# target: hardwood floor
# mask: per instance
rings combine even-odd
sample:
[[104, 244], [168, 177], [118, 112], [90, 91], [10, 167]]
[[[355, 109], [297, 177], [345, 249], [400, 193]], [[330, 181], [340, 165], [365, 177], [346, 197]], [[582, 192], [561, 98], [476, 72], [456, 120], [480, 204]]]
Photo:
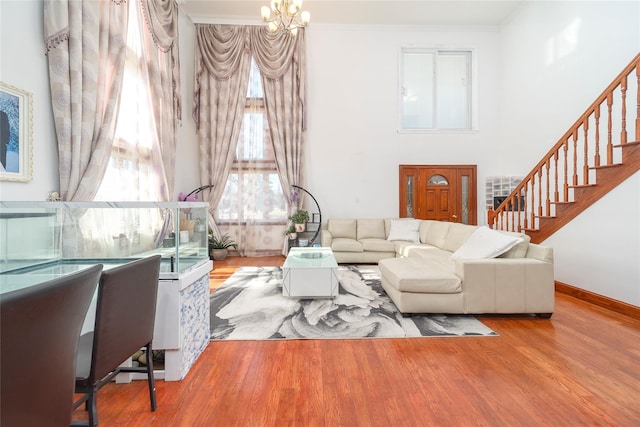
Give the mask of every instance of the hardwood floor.
[[[158, 411], [150, 412], [146, 381], [136, 381], [130, 384], [107, 384], [98, 395], [99, 421], [104, 426], [465, 426], [640, 426], [640, 321], [557, 292], [555, 313], [550, 320], [524, 316], [480, 316], [480, 320], [499, 333], [499, 337], [434, 338], [351, 340], [308, 340], [229, 342], [211, 342], [183, 382], [157, 382]], [[249, 259], [234, 257], [224, 262], [216, 262], [211, 275], [212, 287], [216, 287], [240, 265], [282, 265], [283, 257]], [[74, 419], [82, 419], [84, 411], [80, 407], [74, 414]]]

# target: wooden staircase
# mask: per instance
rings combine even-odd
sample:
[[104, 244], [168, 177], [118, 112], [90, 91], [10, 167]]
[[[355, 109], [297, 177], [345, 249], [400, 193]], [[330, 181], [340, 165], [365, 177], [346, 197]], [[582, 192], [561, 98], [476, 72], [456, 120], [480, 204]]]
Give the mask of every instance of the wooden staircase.
[[[534, 244], [542, 242], [622, 182], [640, 169], [640, 54], [638, 54], [589, 107], [514, 190], [495, 210], [488, 210], [488, 223], [490, 227], [501, 230], [525, 232]], [[634, 129], [633, 136], [629, 142], [627, 127], [629, 123]]]

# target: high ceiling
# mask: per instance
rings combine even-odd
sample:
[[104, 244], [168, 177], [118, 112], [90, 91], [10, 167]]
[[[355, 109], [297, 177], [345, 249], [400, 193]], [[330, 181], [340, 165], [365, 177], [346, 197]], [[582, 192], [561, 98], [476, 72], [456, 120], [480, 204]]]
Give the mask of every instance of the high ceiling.
[[[427, 25], [431, 26], [448, 25], [473, 26], [498, 26], [511, 16], [524, 0], [500, 0], [496, 1], [474, 0], [420, 0], [398, 1], [368, 0], [339, 1], [331, 0], [303, 0], [303, 9], [311, 12], [311, 24], [407, 25]], [[207, 0], [178, 0], [179, 5], [195, 23], [222, 23], [255, 24], [260, 22], [260, 10], [261, 6], [270, 4], [270, 0], [235, 0], [229, 1]]]

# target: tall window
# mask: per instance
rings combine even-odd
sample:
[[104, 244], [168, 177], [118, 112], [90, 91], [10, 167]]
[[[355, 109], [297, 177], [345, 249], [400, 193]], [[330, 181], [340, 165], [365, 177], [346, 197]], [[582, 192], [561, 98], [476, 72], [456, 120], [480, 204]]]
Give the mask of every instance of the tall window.
[[139, 2], [132, 0], [129, 4], [129, 19], [127, 39], [127, 51], [124, 69], [123, 85], [115, 135], [108, 167], [94, 201], [161, 201], [161, 190], [163, 186], [162, 170], [159, 145], [155, 130], [155, 123], [153, 115], [141, 35], [144, 30], [140, 14]]
[[[99, 189], [93, 200], [98, 201], [162, 201], [162, 190], [165, 184], [162, 163], [152, 107], [142, 39], [143, 24], [139, 1], [129, 1], [129, 19], [122, 91], [112, 150], [107, 168]], [[125, 247], [129, 250], [134, 247], [138, 251], [157, 247], [156, 236], [166, 220], [157, 209], [92, 209], [82, 217], [83, 230], [88, 230], [85, 240], [85, 255], [102, 256], [115, 248], [122, 249], [114, 241], [124, 239], [132, 244]], [[121, 255], [129, 255], [125, 252], [117, 252]]]
[[444, 50], [417, 48], [401, 48], [401, 80], [400, 84], [401, 112], [401, 130], [472, 130], [472, 52], [468, 50]]
[[218, 224], [250, 222], [254, 224], [285, 224], [287, 217], [286, 202], [279, 179], [272, 145], [269, 135], [268, 123], [266, 117], [263, 91], [261, 81], [260, 71], [254, 61], [252, 60], [242, 131], [239, 138], [235, 158], [223, 195], [216, 211], [216, 219]]

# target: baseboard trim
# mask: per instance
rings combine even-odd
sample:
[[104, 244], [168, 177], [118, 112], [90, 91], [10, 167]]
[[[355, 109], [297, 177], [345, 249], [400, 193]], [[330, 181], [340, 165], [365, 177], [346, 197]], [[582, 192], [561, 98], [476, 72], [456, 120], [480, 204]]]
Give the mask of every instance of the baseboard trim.
[[635, 306], [627, 303], [604, 296], [572, 286], [562, 282], [555, 281], [555, 288], [557, 292], [563, 293], [599, 306], [631, 317], [640, 320], [640, 307]]

